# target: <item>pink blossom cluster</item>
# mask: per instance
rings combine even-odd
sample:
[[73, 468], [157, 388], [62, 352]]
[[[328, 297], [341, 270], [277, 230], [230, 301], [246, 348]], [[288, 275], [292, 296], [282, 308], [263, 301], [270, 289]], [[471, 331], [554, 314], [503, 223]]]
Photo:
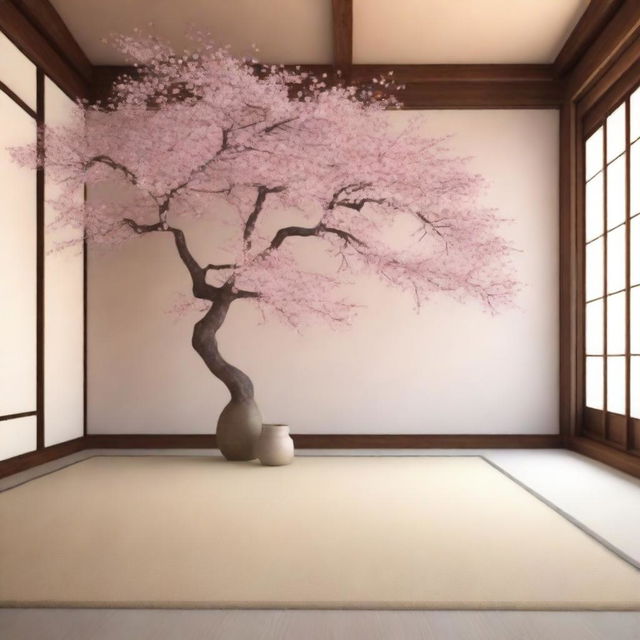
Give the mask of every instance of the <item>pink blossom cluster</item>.
[[[225, 232], [211, 238], [210, 265], [195, 265], [207, 272], [207, 281], [246, 292], [246, 299], [275, 312], [294, 327], [319, 317], [337, 323], [347, 321], [357, 308], [344, 296], [344, 273], [371, 274], [413, 295], [418, 306], [436, 292], [444, 292], [461, 300], [475, 298], [492, 310], [511, 304], [518, 286], [512, 275], [511, 248], [500, 232], [503, 221], [481, 203], [485, 182], [469, 169], [469, 161], [447, 151], [445, 139], [425, 136], [419, 116], [400, 130], [386, 111], [398, 105], [392, 77], [375, 78], [367, 87], [350, 87], [306, 72], [235, 57], [196, 34], [194, 51], [178, 53], [152, 37], [116, 37], [116, 43], [136, 67], [136, 72], [115, 81], [112, 99], [100, 104], [83, 103], [75, 121], [69, 126], [45, 128], [43, 157], [37, 159], [33, 146], [13, 150], [14, 158], [23, 165], [45, 164], [48, 176], [63, 186], [54, 203], [59, 216], [57, 224], [83, 226], [89, 242], [116, 244], [146, 233], [166, 233], [179, 228], [183, 217], [210, 217], [226, 224]], [[301, 258], [306, 248], [319, 244], [339, 260], [328, 272]], [[73, 205], [72, 193], [86, 183], [91, 196], [85, 205]], [[113, 183], [121, 185], [122, 197], [114, 197]], [[176, 309], [183, 313], [193, 306], [183, 301]], [[229, 220], [229, 204], [237, 214]]]

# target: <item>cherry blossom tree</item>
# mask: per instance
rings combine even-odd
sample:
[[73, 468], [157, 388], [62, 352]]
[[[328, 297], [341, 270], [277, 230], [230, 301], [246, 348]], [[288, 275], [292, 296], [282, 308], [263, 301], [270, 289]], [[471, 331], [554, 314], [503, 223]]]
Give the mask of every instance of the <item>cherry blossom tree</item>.
[[[368, 87], [329, 86], [325, 78], [236, 58], [200, 38], [197, 52], [180, 54], [155, 39], [120, 37], [116, 43], [136, 64], [137, 73], [119, 78], [107, 103], [82, 106], [76, 125], [45, 130], [45, 152], [38, 162], [45, 164], [48, 177], [64, 186], [55, 203], [59, 224], [83, 226], [88, 242], [117, 244], [148, 233], [170, 237], [191, 281], [191, 299], [177, 306], [183, 313], [195, 306], [203, 315], [194, 325], [192, 345], [212, 373], [225, 384], [232, 397], [218, 424], [218, 442], [227, 458], [254, 458], [253, 447], [261, 422], [250, 377], [221, 356], [216, 336], [234, 302], [247, 301], [295, 326], [320, 319], [337, 324], [347, 322], [358, 309], [344, 294], [345, 273], [370, 274], [410, 294], [418, 306], [441, 291], [461, 299], [475, 298], [492, 311], [511, 303], [517, 285], [510, 273], [510, 247], [500, 234], [501, 219], [479, 202], [485, 181], [469, 170], [467, 161], [448, 152], [444, 139], [425, 137], [417, 118], [400, 130], [386, 111], [395, 105], [392, 77], [373, 79]], [[194, 258], [180, 222], [185, 217], [212, 216], [230, 232], [211, 239], [211, 262], [203, 265]], [[94, 197], [79, 208], [68, 195], [83, 184], [94, 185], [117, 179], [129, 193], [122, 202]], [[333, 258], [334, 269], [316, 269], [299, 259], [307, 243], [321, 243]], [[269, 221], [285, 210], [296, 219], [274, 230]], [[17, 161], [32, 164], [33, 148], [13, 150]]]

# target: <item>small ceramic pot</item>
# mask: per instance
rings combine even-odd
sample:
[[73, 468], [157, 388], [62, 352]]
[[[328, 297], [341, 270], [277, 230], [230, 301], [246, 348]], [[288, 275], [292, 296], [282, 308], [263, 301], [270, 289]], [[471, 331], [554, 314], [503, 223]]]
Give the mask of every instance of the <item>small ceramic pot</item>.
[[263, 465], [272, 466], [280, 466], [290, 464], [294, 457], [294, 446], [293, 441], [289, 434], [289, 426], [280, 424], [264, 424], [257, 445], [257, 456]]

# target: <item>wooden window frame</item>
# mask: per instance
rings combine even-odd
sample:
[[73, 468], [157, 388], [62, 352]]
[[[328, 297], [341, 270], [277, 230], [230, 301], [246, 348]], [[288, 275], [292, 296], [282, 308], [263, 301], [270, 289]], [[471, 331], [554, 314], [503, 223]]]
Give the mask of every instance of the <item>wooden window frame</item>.
[[[640, 212], [632, 213], [630, 207], [631, 163], [631, 146], [640, 139], [631, 140], [630, 123], [630, 97], [640, 86], [640, 65], [633, 65], [602, 97], [598, 103], [584, 112], [578, 107], [581, 135], [576, 141], [577, 173], [578, 187], [580, 194], [578, 215], [576, 222], [576, 238], [578, 246], [578, 278], [576, 351], [578, 355], [578, 384], [579, 418], [576, 425], [576, 436], [589, 438], [630, 455], [640, 457], [640, 419], [630, 416], [631, 394], [630, 379], [631, 353], [630, 342], [631, 290], [640, 288], [640, 284], [632, 285], [630, 281], [631, 245], [631, 220], [640, 217]], [[625, 295], [625, 354], [619, 354], [625, 356], [625, 415], [608, 411], [607, 382], [607, 365], [609, 356], [607, 345], [608, 300], [615, 292], [607, 291], [607, 235], [614, 229], [607, 229], [607, 178], [608, 168], [615, 160], [607, 161], [607, 118], [624, 103], [625, 106], [625, 142], [624, 153], [626, 170], [625, 189], [625, 221], [618, 226], [625, 225], [625, 288], [621, 290]], [[603, 263], [604, 279], [602, 296], [587, 301], [585, 292], [586, 258], [585, 253], [587, 244], [585, 231], [586, 213], [586, 189], [585, 150], [586, 141], [601, 127], [603, 127], [603, 204], [604, 226], [601, 236], [604, 240]], [[586, 348], [586, 303], [603, 299], [603, 356], [588, 355]], [[601, 357], [603, 364], [604, 387], [603, 392], [603, 409], [597, 409], [586, 406], [586, 370], [585, 363], [587, 357]]]

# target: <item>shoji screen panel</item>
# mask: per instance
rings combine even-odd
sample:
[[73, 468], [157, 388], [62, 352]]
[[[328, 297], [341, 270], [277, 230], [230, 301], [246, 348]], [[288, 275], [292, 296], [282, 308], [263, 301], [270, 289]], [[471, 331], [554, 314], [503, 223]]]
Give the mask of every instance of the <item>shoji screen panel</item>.
[[5, 35], [0, 32], [0, 83], [21, 100], [32, 110], [36, 111], [36, 67]]
[[636, 89], [603, 119], [601, 126], [585, 141], [585, 216], [584, 220], [585, 312], [584, 338], [585, 350], [585, 433], [621, 448], [633, 451], [640, 451], [640, 89]]
[[12, 417], [18, 414], [35, 414], [37, 407], [37, 229], [36, 174], [34, 170], [22, 168], [12, 162], [8, 147], [36, 142], [36, 124], [35, 115], [30, 107], [35, 100], [36, 68], [0, 33], [0, 160], [0, 219], [2, 226], [0, 237], [0, 460], [36, 449], [36, 416]]
[[[51, 226], [59, 213], [48, 203], [59, 194], [59, 187], [47, 179], [45, 170], [45, 251], [44, 284], [44, 425], [45, 447], [82, 436], [84, 429], [84, 282], [83, 231], [77, 228]], [[71, 124], [77, 106], [48, 77], [45, 81], [45, 122], [48, 126]], [[83, 189], [79, 188], [70, 198], [69, 205], [81, 203], [84, 197]]]

